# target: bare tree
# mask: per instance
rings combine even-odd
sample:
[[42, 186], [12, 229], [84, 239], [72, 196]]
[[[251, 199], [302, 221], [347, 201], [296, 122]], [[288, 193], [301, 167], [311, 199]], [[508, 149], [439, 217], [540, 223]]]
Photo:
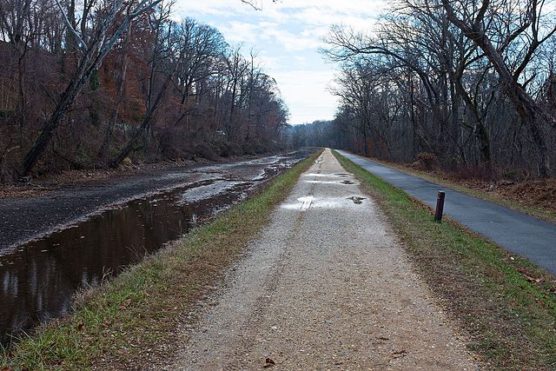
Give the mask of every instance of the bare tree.
[[4, 40], [8, 40], [11, 46], [17, 55], [17, 78], [18, 98], [16, 112], [17, 110], [19, 125], [19, 145], [22, 145], [23, 128], [26, 121], [26, 73], [25, 69], [26, 65], [26, 57], [30, 46], [38, 39], [40, 30], [38, 24], [41, 17], [44, 16], [44, 9], [47, 4], [42, 4], [34, 0], [7, 0], [4, 2], [0, 3], [0, 34], [2, 34]]
[[55, 0], [65, 21], [68, 32], [75, 38], [79, 52], [78, 66], [74, 74], [60, 98], [52, 114], [43, 126], [40, 134], [25, 157], [21, 167], [21, 174], [26, 175], [31, 171], [50, 142], [55, 130], [81, 90], [92, 74], [96, 72], [109, 52], [128, 27], [129, 23], [155, 7], [161, 0], [142, 0], [135, 2], [127, 2], [123, 0], [116, 0], [108, 3], [92, 0], [93, 4], [86, 2], [85, 7], [94, 9], [93, 13], [86, 13], [90, 18], [89, 22], [83, 19], [82, 23], [89, 24], [89, 28], [85, 28], [86, 32], [76, 29], [74, 25], [59, 0]]
[[178, 54], [178, 60], [174, 60], [175, 43], [174, 30], [170, 21], [172, 2], [162, 2], [155, 13], [150, 14], [148, 24], [153, 36], [153, 40], [149, 62], [149, 72], [146, 81], [145, 104], [145, 113], [141, 125], [135, 130], [130, 139], [112, 161], [110, 165], [115, 168], [140, 144], [141, 140], [146, 140], [149, 133], [156, 118], [156, 114], [170, 85], [174, 79], [183, 54]]
[[236, 123], [237, 99], [242, 92], [240, 88], [241, 80], [245, 78], [245, 74], [248, 70], [249, 66], [241, 54], [239, 47], [232, 51], [230, 55], [226, 60], [228, 79], [227, 88], [229, 96], [229, 115], [225, 127], [226, 133], [229, 138], [233, 139], [236, 134]]
[[128, 23], [128, 28], [125, 33], [124, 39], [121, 44], [120, 69], [117, 78], [117, 85], [116, 100], [114, 103], [108, 124], [104, 135], [104, 139], [97, 155], [103, 162], [107, 156], [107, 152], [111, 144], [114, 128], [119, 118], [121, 108], [125, 100], [125, 88], [127, 77], [129, 57], [129, 45], [132, 32], [132, 23]]
[[[544, 24], [543, 10], [547, 1], [527, 0], [522, 7], [510, 0], [502, 0], [496, 1], [484, 0], [480, 3], [476, 2], [462, 1], [453, 2], [441, 0], [449, 20], [482, 50], [497, 72], [505, 92], [513, 104], [524, 125], [528, 128], [540, 154], [539, 172], [542, 177], [547, 177], [550, 173], [549, 153], [541, 127], [540, 120], [544, 119], [548, 121], [554, 126], [555, 119], [546, 114], [525, 89], [528, 80], [523, 81], [523, 75], [536, 52], [539, 47], [553, 36], [556, 31], [556, 22], [549, 24]], [[496, 31], [497, 46], [493, 41], [492, 28]], [[514, 60], [508, 58], [508, 54], [516, 55]], [[515, 52], [514, 48], [520, 49]]]
[[[281, 147], [282, 129], [287, 125], [288, 113], [275, 81], [260, 68], [253, 53], [246, 58], [239, 49], [230, 47], [218, 30], [190, 19], [178, 23], [170, 20], [170, 1], [144, 0], [7, 0], [0, 3], [0, 36], [4, 42], [0, 42], [0, 62], [5, 68], [0, 70], [0, 151], [2, 179], [6, 180], [34, 172], [43, 173], [65, 169], [80, 169], [99, 166], [116, 166], [125, 158], [155, 161], [166, 159], [224, 156], [247, 153], [259, 153]], [[17, 123], [21, 130], [12, 130]]]
[[[333, 28], [328, 39], [329, 47], [325, 52], [328, 57], [341, 65], [343, 74], [339, 81], [341, 97], [363, 87], [371, 92], [371, 108], [361, 101], [348, 102], [344, 98], [342, 112], [350, 112], [361, 122], [367, 122], [368, 132], [359, 132], [366, 142], [368, 137], [374, 143], [372, 153], [377, 156], [376, 141], [387, 143], [388, 149], [395, 151], [387, 155], [409, 160], [407, 153], [430, 152], [441, 160], [446, 167], [476, 166], [490, 172], [494, 160], [505, 166], [513, 166], [516, 161], [523, 166], [535, 169], [540, 176], [547, 176], [550, 172], [549, 129], [555, 119], [547, 113], [545, 100], [541, 99], [544, 84], [551, 74], [550, 68], [545, 68], [540, 59], [549, 60], [553, 52], [546, 45], [554, 40], [554, 19], [542, 13], [548, 2], [501, 0], [484, 3], [470, 0], [451, 2], [436, 0], [399, 0], [394, 3], [375, 31], [369, 36], [338, 27]], [[409, 145], [414, 151], [399, 151]], [[343, 132], [347, 135], [355, 135], [351, 129]], [[452, 21], [455, 16], [460, 22], [459, 26]], [[508, 107], [509, 103], [516, 109], [513, 113]], [[484, 47], [490, 42], [492, 51]], [[408, 136], [413, 138], [412, 144], [407, 140]], [[521, 127], [513, 122], [522, 122]], [[362, 66], [367, 72], [361, 73]]]

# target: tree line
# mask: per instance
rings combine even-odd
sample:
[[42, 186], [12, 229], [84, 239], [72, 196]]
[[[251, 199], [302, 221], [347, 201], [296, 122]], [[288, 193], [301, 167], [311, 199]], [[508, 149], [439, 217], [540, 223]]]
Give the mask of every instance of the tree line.
[[101, 167], [116, 167], [130, 159], [148, 161], [187, 159], [199, 156], [211, 159], [221, 156], [258, 153], [278, 149], [281, 145], [281, 131], [287, 125], [288, 111], [280, 96], [276, 81], [262, 70], [252, 52], [245, 56], [240, 47], [230, 46], [218, 30], [189, 18], [177, 23], [172, 16], [172, 0], [3, 0], [0, 4], [0, 104], [0, 181], [9, 181], [19, 177], [62, 170]]
[[336, 94], [341, 102], [332, 127], [338, 145], [376, 157], [396, 161], [412, 161], [421, 154], [433, 157], [448, 169], [470, 168], [488, 176], [500, 172], [519, 172], [532, 176], [546, 177], [555, 174], [550, 165], [556, 161], [556, 67], [555, 45], [556, 19], [554, 2], [538, 0], [397, 0], [382, 17], [376, 30], [369, 34], [358, 33], [344, 27], [334, 27], [329, 35], [326, 56], [339, 64], [340, 72]]

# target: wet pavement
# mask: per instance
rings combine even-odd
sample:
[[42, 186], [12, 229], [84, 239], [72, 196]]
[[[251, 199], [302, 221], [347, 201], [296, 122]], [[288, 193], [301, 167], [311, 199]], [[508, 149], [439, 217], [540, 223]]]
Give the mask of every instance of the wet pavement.
[[365, 169], [431, 207], [435, 207], [438, 190], [444, 190], [446, 194], [444, 213], [473, 231], [482, 235], [505, 249], [528, 259], [549, 272], [556, 275], [556, 225], [535, 218], [520, 212], [499, 205], [492, 202], [480, 199], [399, 171], [366, 158], [343, 151], [338, 151], [339, 153]]
[[[176, 240], [192, 228], [244, 198], [271, 178], [306, 156], [307, 152], [297, 152], [282, 156], [273, 156], [240, 162], [207, 166], [162, 174], [144, 179], [136, 178], [117, 184], [106, 183], [87, 187], [79, 186], [72, 190], [56, 191], [46, 196], [29, 199], [0, 200], [0, 211], [4, 211], [4, 218], [0, 220], [0, 278], [0, 341], [8, 342], [10, 334], [29, 329], [35, 325], [63, 315], [71, 311], [72, 297], [77, 290], [98, 285], [106, 278], [116, 275], [128, 266], [138, 263], [146, 256], [163, 247], [166, 242]], [[41, 234], [45, 236], [22, 243], [17, 243]], [[90, 210], [88, 214], [80, 214], [80, 210]], [[11, 212], [15, 218], [6, 218]], [[9, 229], [14, 233], [5, 233]]]

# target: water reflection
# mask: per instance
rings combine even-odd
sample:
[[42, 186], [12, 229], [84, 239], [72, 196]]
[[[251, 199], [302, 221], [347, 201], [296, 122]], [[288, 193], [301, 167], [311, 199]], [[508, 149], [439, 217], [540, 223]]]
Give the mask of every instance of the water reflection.
[[70, 312], [72, 295], [80, 288], [98, 285], [105, 276], [112, 276], [120, 272], [127, 266], [138, 263], [146, 255], [160, 248], [165, 242], [176, 239], [186, 232], [196, 223], [212, 215], [215, 211], [230, 205], [242, 197], [242, 191], [247, 185], [240, 184], [230, 191], [213, 198], [187, 204], [178, 201], [185, 190], [174, 191], [165, 195], [131, 202], [122, 208], [107, 211], [73, 227], [53, 234], [42, 240], [29, 243], [21, 247], [15, 252], [0, 258], [0, 329], [2, 343], [8, 342], [9, 334], [31, 328], [38, 323]]

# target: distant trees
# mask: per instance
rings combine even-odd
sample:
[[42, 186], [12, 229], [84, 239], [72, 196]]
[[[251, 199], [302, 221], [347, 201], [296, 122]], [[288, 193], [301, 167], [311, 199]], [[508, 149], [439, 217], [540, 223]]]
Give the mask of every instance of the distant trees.
[[279, 147], [278, 133], [286, 124], [288, 114], [274, 81], [257, 66], [254, 56], [243, 57], [239, 48], [231, 48], [217, 30], [190, 19], [177, 23], [170, 19], [172, 1], [164, 0], [103, 1], [98, 0], [7, 0], [0, 2], [0, 55], [0, 62], [5, 67], [0, 73], [0, 178], [7, 180], [33, 172], [43, 172], [69, 168], [116, 166], [129, 156], [150, 160], [185, 158], [261, 152]]
[[354, 127], [344, 131], [349, 138], [350, 146], [367, 154], [398, 161], [411, 161], [421, 152], [431, 153], [449, 168], [472, 167], [489, 171], [495, 169], [521, 169], [544, 177], [551, 175], [550, 162], [555, 160], [556, 153], [553, 149], [556, 143], [555, 106], [547, 103], [547, 88], [554, 75], [554, 47], [556, 27], [556, 16], [546, 10], [555, 4], [533, 0], [461, 1], [399, 0], [382, 20], [378, 29], [372, 36], [361, 35], [343, 28], [333, 28], [329, 38], [328, 57], [340, 63], [342, 71], [337, 92], [342, 102], [336, 124]]
[[342, 143], [338, 141], [342, 136], [337, 134], [342, 134], [335, 132], [337, 128], [332, 121], [324, 121], [320, 120], [305, 124], [292, 126], [287, 130], [289, 144], [292, 148], [311, 147], [328, 147], [335, 148], [342, 147]]

